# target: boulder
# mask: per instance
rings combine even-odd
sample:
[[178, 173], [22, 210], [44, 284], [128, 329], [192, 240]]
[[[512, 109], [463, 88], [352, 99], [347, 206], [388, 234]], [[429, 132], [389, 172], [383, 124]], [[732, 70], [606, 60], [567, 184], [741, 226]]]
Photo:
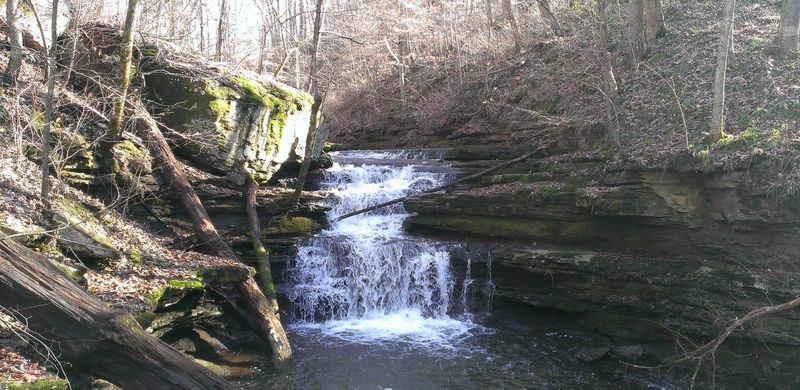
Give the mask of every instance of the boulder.
[[61, 250], [66, 254], [75, 257], [79, 260], [95, 264], [105, 264], [112, 260], [122, 258], [122, 253], [114, 247], [102, 227], [94, 221], [91, 215], [81, 217], [71, 214], [67, 211], [53, 213], [51, 218], [52, 224], [55, 229], [54, 235]]
[[225, 176], [236, 184], [244, 183], [245, 178], [238, 165], [243, 162], [246, 169], [260, 182], [266, 182], [285, 163], [300, 163], [304, 156], [313, 99], [310, 95], [268, 78], [245, 72], [231, 72], [219, 69], [214, 71], [169, 61], [155, 48], [141, 49], [144, 57], [142, 64], [146, 97], [153, 102], [164, 122], [174, 133], [165, 133], [181, 154], [199, 167], [212, 173]]
[[616, 358], [628, 361], [635, 361], [640, 359], [646, 354], [642, 345], [636, 344], [638, 345], [626, 345], [614, 347], [611, 352], [612, 356], [616, 357]]
[[576, 358], [586, 363], [589, 363], [601, 360], [608, 354], [611, 348], [605, 347], [599, 347], [597, 348], [582, 348], [576, 352], [575, 357]]

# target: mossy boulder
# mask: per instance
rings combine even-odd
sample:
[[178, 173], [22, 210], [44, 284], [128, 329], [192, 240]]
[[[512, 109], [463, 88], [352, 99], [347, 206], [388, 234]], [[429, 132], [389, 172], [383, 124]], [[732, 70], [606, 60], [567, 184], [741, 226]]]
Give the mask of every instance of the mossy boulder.
[[300, 236], [312, 234], [319, 229], [319, 224], [311, 218], [298, 216], [287, 216], [273, 219], [267, 223], [263, 230], [264, 235], [273, 237], [278, 236]]
[[234, 183], [240, 184], [245, 181], [240, 167], [240, 163], [259, 181], [267, 181], [285, 162], [300, 162], [304, 156], [313, 99], [310, 95], [270, 79], [250, 73], [230, 73], [219, 70], [213, 73], [198, 72], [195, 66], [191, 68], [165, 61], [157, 50], [142, 50], [144, 58], [142, 63], [146, 85], [145, 91], [147, 98], [161, 108], [160, 113], [165, 124], [176, 132], [170, 138], [182, 154], [198, 166], [212, 173], [226, 176]]
[[60, 210], [53, 211], [50, 216], [51, 223], [58, 245], [65, 254], [75, 257], [79, 260], [102, 264], [122, 257], [122, 253], [117, 249], [105, 229], [103, 223], [98, 220], [96, 215], [89, 210], [77, 199], [65, 197], [59, 205]]

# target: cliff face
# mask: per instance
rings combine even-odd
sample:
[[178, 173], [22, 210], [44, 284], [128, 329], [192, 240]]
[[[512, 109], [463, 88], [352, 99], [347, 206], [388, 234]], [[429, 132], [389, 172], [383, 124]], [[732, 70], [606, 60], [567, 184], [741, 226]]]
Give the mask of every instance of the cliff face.
[[[629, 166], [612, 166], [600, 159], [553, 156], [515, 166], [506, 173], [485, 177], [481, 182], [447, 193], [410, 199], [405, 206], [416, 214], [409, 219], [409, 229], [420, 232], [431, 232], [478, 241], [471, 249], [483, 259], [492, 258], [497, 296], [531, 305], [581, 313], [587, 321], [602, 327], [620, 320], [641, 337], [665, 337], [663, 326], [693, 334], [714, 334], [721, 323], [762, 305], [790, 300], [797, 292], [791, 282], [799, 276], [791, 262], [800, 252], [795, 240], [800, 213], [796, 199], [780, 198], [759, 189], [757, 167], [749, 171], [700, 171], [677, 168], [655, 170]], [[797, 343], [789, 335], [800, 334], [799, 315], [788, 312], [759, 324], [773, 333], [765, 337], [772, 342]], [[479, 156], [480, 160], [455, 164], [469, 170], [493, 164], [491, 150], [497, 150], [495, 158], [508, 158], [508, 150], [477, 148], [469, 153], [454, 152], [451, 157]], [[759, 332], [752, 329], [742, 334], [755, 338]], [[609, 333], [624, 332], [617, 325]]]
[[144, 67], [146, 90], [149, 98], [157, 104], [167, 125], [177, 132], [171, 138], [185, 156], [198, 165], [215, 173], [227, 176], [233, 182], [240, 184], [245, 180], [237, 164], [244, 163], [247, 170], [260, 181], [267, 181], [286, 162], [301, 162], [305, 153], [306, 138], [309, 130], [310, 110], [313, 99], [310, 95], [274, 81], [252, 74], [244, 74], [227, 76], [199, 75], [191, 69], [159, 60], [154, 52], [146, 61]]

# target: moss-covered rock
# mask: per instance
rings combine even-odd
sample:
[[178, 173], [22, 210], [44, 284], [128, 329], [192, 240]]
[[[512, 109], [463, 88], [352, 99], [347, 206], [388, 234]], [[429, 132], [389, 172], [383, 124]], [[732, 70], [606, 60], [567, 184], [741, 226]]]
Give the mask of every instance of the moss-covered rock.
[[319, 224], [311, 218], [298, 216], [295, 217], [289, 216], [273, 219], [267, 223], [263, 230], [263, 234], [267, 236], [300, 236], [312, 234], [319, 229]]
[[146, 92], [148, 98], [164, 108], [161, 113], [166, 124], [180, 134], [171, 138], [181, 151], [197, 165], [213, 173], [227, 176], [231, 181], [241, 184], [245, 179], [238, 164], [244, 161], [245, 168], [260, 181], [266, 181], [278, 170], [283, 163], [300, 161], [304, 156], [312, 99], [310, 95], [280, 83], [254, 74], [236, 73], [229, 76], [199, 76], [196, 71], [163, 61], [160, 56], [144, 51], [145, 57], [142, 65], [145, 70]]
[[60, 210], [53, 212], [50, 219], [54, 229], [54, 233], [59, 247], [67, 254], [76, 257], [80, 260], [87, 260], [91, 262], [105, 263], [111, 260], [120, 258], [122, 254], [115, 246], [101, 222], [97, 219], [96, 215], [89, 210], [77, 199], [66, 197], [59, 204]]

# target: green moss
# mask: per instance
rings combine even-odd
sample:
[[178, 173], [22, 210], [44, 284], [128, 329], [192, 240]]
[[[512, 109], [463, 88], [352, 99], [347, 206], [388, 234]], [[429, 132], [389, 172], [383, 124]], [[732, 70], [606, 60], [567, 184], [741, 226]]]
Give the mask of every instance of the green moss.
[[93, 217], [93, 213], [86, 208], [79, 200], [73, 197], [69, 196], [65, 196], [60, 203], [62, 210], [67, 213], [71, 216], [78, 218], [84, 219], [88, 219]]
[[59, 378], [49, 378], [47, 379], [41, 379], [34, 382], [27, 383], [15, 382], [4, 379], [0, 379], [0, 388], [11, 390], [64, 390], [69, 388], [67, 381]]
[[196, 280], [171, 280], [167, 283], [169, 287], [175, 289], [200, 289], [205, 287], [205, 285], [202, 281]]
[[157, 317], [155, 313], [149, 312], [142, 312], [135, 315], [134, 317], [137, 323], [144, 329], [150, 326]]
[[130, 140], [124, 140], [115, 146], [121, 151], [127, 155], [133, 157], [146, 158], [146, 153]]
[[144, 261], [142, 255], [140, 251], [136, 249], [133, 249], [128, 255], [128, 259], [133, 263], [140, 266], [144, 265]]
[[66, 265], [56, 261], [51, 261], [51, 263], [57, 267], [71, 278], [77, 282], [82, 282], [84, 278], [85, 271]]
[[305, 217], [283, 217], [270, 222], [264, 230], [263, 233], [268, 236], [285, 236], [306, 235], [314, 233], [319, 227], [317, 223], [313, 219]]
[[154, 288], [149, 292], [144, 294], [144, 297], [148, 304], [153, 307], [156, 307], [163, 296], [166, 289], [164, 286], [159, 288]]

